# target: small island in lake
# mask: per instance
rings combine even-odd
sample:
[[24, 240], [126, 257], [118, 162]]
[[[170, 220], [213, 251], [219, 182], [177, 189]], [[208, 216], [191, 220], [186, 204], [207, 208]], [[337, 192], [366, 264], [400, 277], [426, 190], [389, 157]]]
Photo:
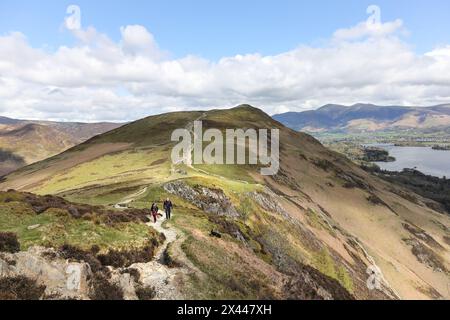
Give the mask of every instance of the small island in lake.
[[431, 148], [434, 150], [449, 151], [450, 151], [450, 145], [435, 145]]
[[365, 148], [364, 149], [364, 154], [362, 160], [368, 162], [393, 162], [397, 160], [393, 157], [389, 155], [389, 152], [383, 149], [374, 147], [367, 147]]

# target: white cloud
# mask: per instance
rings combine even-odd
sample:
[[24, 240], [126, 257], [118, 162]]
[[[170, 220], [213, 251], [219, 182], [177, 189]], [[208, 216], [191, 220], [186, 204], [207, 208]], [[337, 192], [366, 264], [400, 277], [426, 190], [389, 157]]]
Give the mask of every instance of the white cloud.
[[159, 59], [163, 56], [162, 52], [159, 48], [153, 36], [145, 27], [138, 25], [133, 25], [120, 28], [122, 39], [121, 45], [124, 52], [128, 54], [133, 54], [137, 55], [141, 54], [155, 59]]
[[402, 20], [398, 19], [392, 22], [380, 23], [372, 22], [370, 21], [362, 22], [355, 26], [350, 28], [342, 29], [337, 30], [333, 35], [336, 40], [355, 40], [360, 39], [366, 37], [383, 37], [391, 35], [397, 33], [407, 33], [403, 28], [403, 24]]
[[122, 40], [115, 42], [91, 28], [72, 31], [79, 42], [71, 47], [61, 46], [54, 53], [31, 47], [24, 35], [16, 32], [0, 37], [0, 110], [3, 115], [15, 117], [90, 121], [107, 120], [124, 121], [166, 111], [231, 107], [243, 103], [249, 103], [262, 108], [269, 113], [317, 107], [327, 103], [341, 103], [370, 102], [382, 104], [405, 104], [424, 105], [450, 102], [450, 46], [437, 48], [431, 52], [421, 55], [416, 54], [400, 36], [403, 31], [401, 20], [381, 24], [375, 29], [362, 22], [353, 28], [337, 30], [324, 47], [301, 46], [290, 51], [272, 56], [249, 54], [223, 58], [218, 61], [211, 61], [195, 56], [189, 56], [179, 59], [170, 59], [168, 54], [159, 48], [153, 35], [141, 25], [121, 27]]

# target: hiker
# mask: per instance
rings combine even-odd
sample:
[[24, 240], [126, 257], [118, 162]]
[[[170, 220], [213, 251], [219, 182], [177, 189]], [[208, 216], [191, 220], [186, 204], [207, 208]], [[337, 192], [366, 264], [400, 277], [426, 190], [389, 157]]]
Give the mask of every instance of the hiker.
[[151, 213], [153, 217], [154, 221], [155, 224], [157, 222], [157, 218], [159, 213], [159, 209], [156, 203], [157, 202], [154, 202], [151, 207]]
[[166, 215], [166, 219], [169, 220], [171, 219], [171, 213], [173, 206], [173, 205], [170, 199], [168, 197], [164, 202], [164, 208]]

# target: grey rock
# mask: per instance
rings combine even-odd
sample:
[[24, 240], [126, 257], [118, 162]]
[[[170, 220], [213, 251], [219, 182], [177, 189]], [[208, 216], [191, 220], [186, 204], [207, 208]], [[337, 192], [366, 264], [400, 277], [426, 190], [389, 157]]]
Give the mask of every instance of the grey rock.
[[260, 206], [265, 210], [270, 212], [279, 214], [286, 218], [286, 219], [291, 220], [291, 216], [289, 214], [278, 201], [275, 194], [267, 188], [262, 192], [256, 192], [256, 191], [246, 194], [251, 198]]
[[199, 208], [208, 213], [216, 214], [222, 216], [235, 217], [239, 217], [240, 215], [235, 208], [230, 200], [221, 189], [213, 189], [202, 186], [198, 186], [194, 188], [181, 181], [174, 181], [176, 182], [171, 182], [164, 185], [164, 189], [168, 192], [176, 195], [188, 201]]
[[137, 300], [138, 298], [135, 290], [136, 284], [133, 277], [128, 273], [122, 273], [118, 270], [114, 270], [111, 275], [111, 277], [110, 281], [118, 286], [123, 290], [124, 298], [126, 300]]
[[40, 247], [31, 247], [28, 251], [11, 254], [5, 254], [0, 261], [0, 277], [5, 277], [24, 276], [35, 280], [39, 283], [46, 286], [45, 294], [49, 296], [55, 296], [62, 298], [87, 299], [89, 288], [87, 280], [90, 276], [91, 272], [90, 267], [85, 263], [70, 263], [64, 259], [58, 258], [56, 252], [52, 249], [48, 249]]

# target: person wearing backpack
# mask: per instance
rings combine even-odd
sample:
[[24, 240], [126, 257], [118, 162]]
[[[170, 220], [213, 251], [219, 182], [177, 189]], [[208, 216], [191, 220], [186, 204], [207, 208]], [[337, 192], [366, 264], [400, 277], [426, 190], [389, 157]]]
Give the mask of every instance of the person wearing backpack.
[[155, 201], [152, 205], [150, 210], [154, 220], [154, 224], [155, 222], [156, 224], [157, 220], [159, 209]]
[[171, 219], [171, 214], [173, 207], [173, 205], [170, 199], [168, 197], [164, 202], [164, 204], [163, 204], [166, 215], [166, 219], [169, 220]]

